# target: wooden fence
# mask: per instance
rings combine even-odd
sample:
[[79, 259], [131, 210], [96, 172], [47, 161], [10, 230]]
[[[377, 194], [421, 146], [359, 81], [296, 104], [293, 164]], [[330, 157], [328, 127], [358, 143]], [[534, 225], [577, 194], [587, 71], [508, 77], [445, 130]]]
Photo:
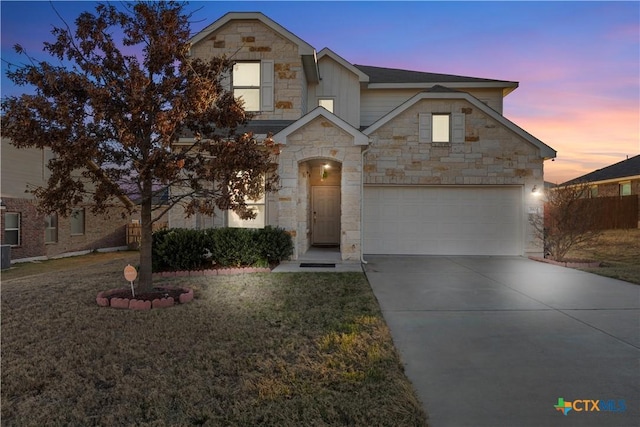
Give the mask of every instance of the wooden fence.
[[[141, 241], [141, 225], [138, 223], [132, 223], [126, 225], [126, 232], [127, 246], [133, 249], [138, 249]], [[154, 222], [152, 228], [153, 226], [153, 231], [164, 229], [168, 227], [168, 222]]]
[[580, 200], [582, 209], [589, 209], [595, 216], [595, 228], [599, 230], [616, 229], [625, 229], [638, 228], [640, 219], [639, 216], [639, 204], [638, 195], [630, 195], [621, 197], [600, 197]]

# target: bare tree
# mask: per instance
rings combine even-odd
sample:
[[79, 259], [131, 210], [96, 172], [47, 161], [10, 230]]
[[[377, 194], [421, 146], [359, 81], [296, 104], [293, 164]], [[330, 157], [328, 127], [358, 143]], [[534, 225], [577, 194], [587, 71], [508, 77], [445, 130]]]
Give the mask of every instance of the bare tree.
[[598, 225], [599, 213], [595, 204], [589, 202], [589, 185], [584, 183], [557, 186], [547, 191], [544, 211], [544, 215], [536, 215], [531, 218], [531, 222], [536, 232], [537, 237], [544, 240], [545, 256], [558, 261], [563, 261], [570, 250], [576, 246], [592, 241], [601, 234]]
[[[52, 174], [45, 186], [33, 190], [41, 210], [69, 215], [74, 205], [90, 200], [94, 214], [104, 213], [118, 203], [124, 216], [140, 208], [142, 235], [140, 250], [140, 288], [152, 288], [152, 225], [168, 208], [181, 204], [188, 215], [196, 213], [213, 214], [214, 208], [235, 210], [244, 219], [256, 216], [246, 205], [245, 199], [256, 199], [265, 191], [274, 191], [278, 179], [270, 139], [259, 143], [251, 134], [236, 134], [236, 129], [249, 119], [238, 100], [224, 88], [222, 80], [233, 64], [227, 58], [217, 57], [207, 61], [189, 58], [190, 43], [189, 15], [185, 13], [185, 3], [167, 2], [144, 2], [115, 6], [107, 4], [96, 5], [95, 13], [83, 12], [75, 21], [75, 32], [66, 24], [51, 31], [56, 41], [44, 43], [44, 50], [58, 61], [58, 65], [36, 61], [16, 45], [16, 51], [27, 56], [27, 63], [11, 67], [7, 74], [15, 84], [35, 86], [35, 93], [2, 99], [2, 132], [17, 147], [51, 148], [55, 157], [47, 164]], [[154, 212], [153, 198], [170, 186], [173, 190], [167, 207]], [[183, 134], [193, 135], [192, 143], [175, 144]], [[129, 202], [133, 196], [140, 200], [139, 206]], [[114, 35], [121, 35], [117, 43]]]

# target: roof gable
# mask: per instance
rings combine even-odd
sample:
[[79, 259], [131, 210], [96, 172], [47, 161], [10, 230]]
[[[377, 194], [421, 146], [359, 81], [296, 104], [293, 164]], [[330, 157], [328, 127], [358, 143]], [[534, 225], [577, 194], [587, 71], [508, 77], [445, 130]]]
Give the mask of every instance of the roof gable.
[[237, 20], [257, 20], [284, 38], [295, 44], [301, 57], [304, 71], [308, 81], [316, 84], [319, 80], [319, 73], [315, 48], [297, 36], [263, 14], [259, 12], [229, 12], [202, 30], [191, 38], [190, 42], [192, 46], [207, 38], [213, 33], [232, 21]]
[[369, 76], [363, 72], [358, 68], [344, 59], [328, 48], [324, 47], [318, 54], [318, 61], [325, 56], [331, 58], [336, 62], [341, 65], [346, 69], [358, 76], [360, 82], [369, 82]]
[[231, 21], [236, 20], [258, 20], [282, 36], [298, 46], [300, 55], [315, 55], [315, 49], [309, 44], [274, 21], [262, 13], [258, 12], [229, 12], [208, 26], [192, 37], [190, 41], [192, 45], [206, 38], [212, 33], [219, 29]]
[[640, 155], [635, 156], [606, 167], [594, 171], [566, 182], [561, 185], [568, 185], [580, 183], [595, 182], [640, 176]]
[[289, 126], [273, 136], [273, 140], [277, 143], [284, 144], [286, 145], [288, 136], [293, 133], [302, 128], [315, 119], [320, 116], [332, 123], [337, 127], [343, 130], [354, 137], [354, 145], [368, 145], [369, 141], [368, 137], [345, 121], [330, 112], [323, 107], [319, 106]]
[[539, 148], [541, 153], [542, 158], [547, 159], [556, 157], [556, 151], [515, 124], [473, 96], [468, 93], [454, 90], [447, 87], [436, 85], [431, 90], [420, 92], [375, 122], [370, 126], [362, 131], [368, 136], [409, 108], [418, 102], [425, 99], [461, 99], [465, 100], [487, 115], [535, 146]]

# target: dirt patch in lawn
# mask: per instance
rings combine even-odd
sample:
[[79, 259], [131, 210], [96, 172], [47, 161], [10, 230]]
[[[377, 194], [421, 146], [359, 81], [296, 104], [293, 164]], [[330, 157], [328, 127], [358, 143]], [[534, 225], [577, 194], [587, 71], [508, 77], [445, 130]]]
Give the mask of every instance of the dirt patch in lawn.
[[577, 258], [588, 259], [601, 262], [600, 267], [594, 268], [579, 268], [582, 270], [605, 276], [627, 281], [633, 283], [640, 284], [640, 229], [631, 229], [627, 230], [607, 230], [596, 240], [587, 245], [580, 246], [569, 252], [568, 258]]
[[194, 301], [165, 310], [136, 311], [103, 309], [94, 302], [98, 291], [123, 286], [122, 266], [106, 264], [17, 279], [2, 284], [1, 401], [2, 425], [242, 425], [289, 426], [314, 425], [426, 425], [426, 416], [407, 378], [378, 305], [363, 274], [272, 273], [231, 276], [192, 277], [157, 280], [155, 284], [191, 288], [196, 292]]

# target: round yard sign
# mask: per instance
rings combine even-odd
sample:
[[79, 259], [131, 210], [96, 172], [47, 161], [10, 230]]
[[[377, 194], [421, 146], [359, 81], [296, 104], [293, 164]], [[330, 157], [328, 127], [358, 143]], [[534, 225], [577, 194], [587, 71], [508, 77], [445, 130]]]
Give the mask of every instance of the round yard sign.
[[124, 276], [127, 281], [132, 282], [137, 278], [137, 271], [134, 267], [129, 264], [124, 269]]

